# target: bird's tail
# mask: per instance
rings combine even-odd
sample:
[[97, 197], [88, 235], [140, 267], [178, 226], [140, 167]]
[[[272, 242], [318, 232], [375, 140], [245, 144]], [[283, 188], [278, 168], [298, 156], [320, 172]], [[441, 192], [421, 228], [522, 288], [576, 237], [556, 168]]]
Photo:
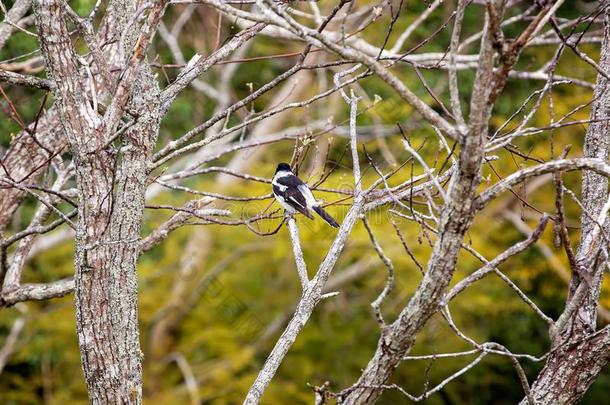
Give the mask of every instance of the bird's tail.
[[324, 211], [322, 207], [318, 206], [315, 206], [311, 208], [322, 218], [330, 225], [338, 229], [339, 225], [332, 216], [331, 216], [325, 211]]

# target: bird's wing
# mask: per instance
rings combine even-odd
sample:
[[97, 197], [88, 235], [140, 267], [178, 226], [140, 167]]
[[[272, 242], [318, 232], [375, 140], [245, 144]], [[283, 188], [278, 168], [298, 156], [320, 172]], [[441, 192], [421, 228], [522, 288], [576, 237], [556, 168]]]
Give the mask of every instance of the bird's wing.
[[312, 215], [309, 212], [307, 208], [307, 203], [305, 197], [297, 187], [288, 187], [284, 192], [284, 197], [286, 201], [298, 211], [308, 217], [308, 218], [312, 219]]
[[286, 175], [288, 176], [283, 176], [276, 179], [276, 183], [284, 188], [291, 189], [289, 188], [294, 188], [298, 189], [303, 196], [305, 200], [306, 204], [305, 206], [309, 208], [318, 205], [317, 200], [316, 200], [308, 186], [295, 175]]
[[[311, 219], [314, 218], [308, 210], [308, 204], [313, 197], [307, 186], [296, 176], [292, 174], [283, 175], [275, 177], [273, 181], [274, 191], [276, 194], [281, 193], [286, 203], [290, 204], [294, 209]], [[277, 191], [275, 188], [277, 185]]]
[[308, 208], [311, 208], [315, 206], [319, 205], [312, 192], [306, 184], [302, 184], [298, 186], [298, 189], [304, 197]]
[[299, 186], [304, 184], [298, 177], [292, 174], [289, 174], [285, 175], [276, 177], [275, 182], [280, 185], [283, 186], [290, 188], [298, 188]]

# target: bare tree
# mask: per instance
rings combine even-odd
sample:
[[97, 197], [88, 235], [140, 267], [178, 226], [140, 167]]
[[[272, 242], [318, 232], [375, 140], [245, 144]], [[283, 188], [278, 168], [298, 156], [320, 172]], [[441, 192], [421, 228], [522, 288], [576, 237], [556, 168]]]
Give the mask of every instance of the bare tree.
[[[0, 240], [0, 307], [74, 294], [81, 361], [91, 403], [141, 403], [143, 383], [138, 314], [137, 258], [184, 225], [240, 226], [262, 237], [287, 224], [302, 292], [292, 314], [283, 314], [267, 329], [266, 338], [285, 326], [243, 402], [257, 404], [318, 304], [337, 295], [336, 288], [367, 270], [364, 264], [333, 275], [353, 228], [362, 222], [376, 255], [387, 270], [387, 282], [370, 306], [381, 331], [377, 346], [356, 382], [335, 393], [326, 384], [313, 388], [317, 404], [333, 399], [346, 404], [373, 404], [386, 389], [397, 390], [412, 401], [422, 401], [471, 369], [487, 355], [502, 356], [511, 361], [523, 389], [523, 403], [573, 403], [581, 398], [610, 359], [610, 328], [597, 326], [597, 316], [609, 319], [607, 310], [598, 311], [601, 287], [608, 260], [608, 137], [610, 50], [610, 5], [605, 1], [571, 19], [557, 16], [565, 1], [458, 0], [448, 5], [436, 0], [398, 36], [393, 32], [404, 11], [403, 2], [385, 0], [363, 5], [345, 0], [322, 6], [315, 2], [190, 0], [156, 1], [112, 0], [102, 7], [99, 1], [86, 17], [78, 15], [65, 0], [33, 0], [29, 19], [30, 2], [18, 0], [0, 25], [0, 49], [11, 35], [23, 29], [37, 38], [40, 48], [29, 64], [44, 63], [45, 79], [3, 63], [0, 81], [50, 94], [50, 107], [45, 98], [34, 121], [22, 127], [1, 158], [0, 232], [11, 231]], [[238, 204], [269, 200], [271, 195], [229, 196], [228, 185], [235, 181], [270, 183], [269, 178], [248, 173], [269, 146], [289, 140], [294, 143], [292, 165], [308, 174], [314, 188], [347, 202], [347, 212], [321, 263], [315, 266], [304, 259], [298, 222], [275, 207], [245, 218], [234, 211]], [[497, 342], [476, 342], [453, 321], [450, 300], [493, 272], [547, 325], [552, 344], [543, 356], [516, 353]], [[213, 277], [227, 267], [222, 263], [209, 263], [210, 273], [201, 274], [192, 261], [205, 261], [210, 237], [203, 226], [186, 249], [197, 254], [183, 258], [169, 299], [154, 316], [147, 353], [154, 381], [169, 362], [178, 364], [193, 403], [199, 403], [198, 383], [185, 356], [175, 351], [172, 335]], [[554, 255], [541, 239], [550, 220], [570, 265], [565, 310], [556, 320], [550, 317], [498, 267], [512, 257], [535, 247]], [[526, 236], [490, 260], [470, 245], [466, 237], [476, 219], [493, 210], [488, 206], [508, 191], [527, 204], [514, 188], [536, 178], [538, 186], [552, 180], [557, 194], [549, 209], [529, 206], [533, 230], [505, 206], [500, 209]], [[397, 242], [422, 273], [421, 283], [393, 321], [385, 320], [383, 305], [395, 289], [396, 266], [379, 241], [371, 217], [382, 212], [392, 219]], [[410, 394], [391, 377], [403, 361], [477, 355], [471, 363], [420, 395]], [[32, 256], [66, 237], [75, 240], [74, 277], [43, 284], [21, 283], [24, 265]], [[212, 102], [214, 110], [206, 120], [175, 139], [162, 136], [161, 124], [175, 99], [190, 87]], [[184, 27], [201, 6], [241, 28], [221, 42], [222, 26], [218, 22], [209, 54], [185, 58], [180, 39]], [[252, 59], [293, 57], [293, 65], [242, 98], [234, 99], [229, 88], [237, 66]], [[434, 314], [440, 314], [457, 336], [473, 348], [467, 351], [420, 356], [408, 356], [419, 334]], [[381, 101], [365, 87], [364, 79], [373, 76], [413, 109], [412, 119], [397, 126], [377, 118], [371, 126], [358, 125], [358, 119]], [[595, 87], [589, 120], [571, 119], [587, 104], [556, 118], [552, 94], [557, 86]], [[514, 113], [499, 126], [491, 118], [510, 80], [541, 84], [541, 88], [513, 107]], [[322, 186], [337, 166], [327, 159], [331, 133], [343, 140], [350, 160], [350, 181], [337, 189]], [[557, 151], [553, 131], [588, 123], [582, 158], [567, 158], [568, 150]], [[299, 46], [299, 53], [245, 58], [248, 45], [256, 37], [272, 37]], [[400, 218], [417, 224], [433, 248], [423, 264], [408, 247], [412, 241], [393, 220]], [[567, 52], [597, 73], [597, 83], [555, 73]], [[573, 249], [563, 199], [570, 198], [582, 207], [580, 243]], [[531, 156], [518, 148], [522, 139], [548, 133], [549, 156]], [[405, 51], [416, 30], [444, 6], [447, 12], [442, 24]], [[495, 160], [522, 158], [524, 167], [499, 175], [496, 184], [485, 180]], [[520, 57], [540, 47], [551, 49], [553, 55], [532, 71], [521, 70]], [[28, 225], [18, 230], [9, 224], [26, 197], [34, 198], [37, 205]], [[479, 260], [482, 267], [450, 287], [464, 251]], [[431, 159], [404, 130], [426, 128], [438, 153]], [[27, 320], [23, 306], [24, 315], [15, 322], [0, 357], [0, 373]], [[191, 196], [183, 206], [149, 204], [152, 197], [165, 190]], [[145, 209], [173, 212], [163, 223], [142, 237]], [[216, 174], [217, 189], [202, 191], [186, 185], [185, 180], [208, 174]], [[583, 170], [581, 198], [563, 183], [563, 172]], [[521, 361], [545, 361], [545, 367], [530, 385]], [[294, 126], [288, 126], [290, 114], [304, 107], [320, 109]], [[599, 64], [579, 47], [584, 42], [602, 46]], [[382, 43], [369, 43], [364, 32], [371, 26], [386, 34]], [[545, 127], [531, 123], [546, 100], [549, 112]], [[174, 63], [158, 63], [155, 47], [168, 49]], [[373, 139], [379, 145], [384, 163], [362, 146]], [[465, 93], [459, 72], [473, 72], [474, 84]], [[255, 111], [252, 103], [268, 93], [273, 96], [263, 111]], [[465, 27], [468, 12], [482, 16], [480, 28]], [[437, 73], [440, 85], [431, 86], [421, 70]], [[423, 51], [434, 40], [447, 49], [444, 53]], [[155, 71], [179, 70], [164, 82]], [[442, 31], [451, 31], [446, 45], [439, 38]], [[18, 108], [4, 95], [17, 121]], [[388, 146], [387, 138], [401, 146], [397, 151]], [[231, 155], [231, 161], [223, 166], [213, 165]], [[280, 224], [273, 229], [265, 226], [269, 219]], [[519, 34], [508, 39], [506, 27]], [[306, 159], [314, 143], [313, 159]]]

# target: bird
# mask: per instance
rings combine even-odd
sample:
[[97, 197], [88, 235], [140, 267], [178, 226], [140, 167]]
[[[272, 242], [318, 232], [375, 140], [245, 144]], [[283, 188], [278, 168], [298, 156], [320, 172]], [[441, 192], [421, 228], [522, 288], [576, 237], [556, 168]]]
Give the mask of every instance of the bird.
[[338, 228], [339, 225], [332, 216], [327, 213], [321, 206], [320, 202], [316, 200], [310, 188], [293, 173], [289, 164], [283, 162], [278, 164], [274, 175], [272, 179], [272, 187], [273, 195], [280, 204], [290, 215], [294, 214], [298, 211], [310, 219], [314, 219], [309, 210], [313, 210], [332, 227]]

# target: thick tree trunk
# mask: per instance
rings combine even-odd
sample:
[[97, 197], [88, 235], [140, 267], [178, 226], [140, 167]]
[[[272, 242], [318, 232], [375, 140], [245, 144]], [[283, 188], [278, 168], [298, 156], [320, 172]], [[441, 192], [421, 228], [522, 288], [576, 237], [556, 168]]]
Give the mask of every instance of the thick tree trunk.
[[[120, 403], [141, 404], [142, 373], [137, 310], [137, 285], [136, 268], [148, 166], [159, 127], [160, 92], [155, 79], [147, 66], [142, 67], [133, 85], [128, 108], [138, 116], [137, 122], [124, 133], [122, 151], [115, 151], [105, 138], [107, 124], [93, 108], [87, 97], [88, 90], [79, 77], [75, 56], [65, 22], [65, 2], [61, 0], [38, 0], [34, 5], [47, 71], [52, 83], [64, 131], [74, 156], [79, 197], [79, 219], [76, 232], [75, 293], [77, 320], [77, 331], [81, 352], [81, 360], [91, 402], [95, 404]], [[118, 16], [116, 20], [126, 20], [136, 10], [132, 2], [112, 2], [112, 11]], [[137, 35], [130, 35], [126, 45], [129, 53]]]
[[[544, 368], [531, 388], [531, 392], [537, 405], [553, 404], [551, 405], [574, 404], [580, 400], [590, 386], [596, 379], [603, 368], [610, 360], [610, 330], [606, 327], [604, 330], [592, 337], [578, 343], [567, 345], [555, 351], [549, 358]], [[525, 405], [529, 403], [525, 398], [520, 405]]]

